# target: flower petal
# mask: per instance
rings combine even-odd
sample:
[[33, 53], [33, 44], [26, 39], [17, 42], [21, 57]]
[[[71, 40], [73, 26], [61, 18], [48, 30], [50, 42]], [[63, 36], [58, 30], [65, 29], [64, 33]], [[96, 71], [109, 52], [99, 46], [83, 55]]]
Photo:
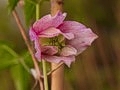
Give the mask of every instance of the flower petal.
[[71, 46], [70, 45], [68, 46], [64, 46], [66, 47], [62, 48], [60, 55], [63, 56], [67, 56], [76, 55], [77, 54], [77, 50]]
[[39, 37], [45, 37], [49, 38], [57, 36], [62, 32], [60, 30], [53, 27], [51, 27], [43, 31], [39, 34]]
[[90, 44], [91, 46], [91, 44], [98, 36], [92, 32], [90, 28], [86, 28], [83, 24], [73, 21], [67, 21], [63, 22], [63, 23], [59, 28], [63, 33], [67, 33], [65, 32], [69, 33], [70, 32], [74, 34], [74, 39], [68, 40], [67, 39], [67, 44], [70, 45], [71, 45], [75, 48], [77, 49], [78, 53], [76, 54], [79, 54], [85, 50]]
[[37, 36], [33, 29], [31, 27], [29, 32], [30, 40], [32, 41], [36, 40]]
[[67, 42], [69, 44], [76, 48], [78, 52], [77, 54], [79, 54], [83, 52], [87, 47], [91, 45], [91, 44], [97, 37], [97, 35], [92, 32], [90, 28], [86, 29], [83, 29], [83, 31], [81, 31], [79, 36], [76, 36], [78, 37]]
[[47, 61], [50, 62], [55, 63], [64, 62], [69, 68], [71, 64], [73, 61], [75, 61], [75, 56], [70, 56], [66, 57], [60, 56], [62, 57], [58, 56], [54, 56], [42, 55], [42, 58]]
[[68, 56], [67, 58], [66, 56], [63, 62], [69, 67], [70, 67], [71, 63], [75, 61], [75, 56]]
[[41, 50], [39, 40], [38, 39], [34, 41], [36, 53], [35, 54], [36, 58], [40, 61], [41, 61]]
[[43, 17], [39, 20], [37, 21], [33, 24], [33, 28], [37, 31], [41, 31], [46, 29], [50, 27], [57, 27], [62, 23], [66, 16], [66, 13], [61, 14], [63, 13], [58, 11], [54, 17], [53, 15], [53, 17], [49, 14]]
[[70, 40], [74, 38], [74, 34], [72, 33], [65, 33], [61, 32], [61, 33], [66, 39]]
[[58, 52], [58, 48], [55, 46], [43, 46], [41, 49], [42, 54], [51, 55], [53, 55], [57, 53]]
[[39, 38], [36, 34], [33, 29], [30, 29], [29, 34], [31, 41], [34, 41], [34, 44], [36, 52], [35, 55], [38, 60], [41, 60], [41, 50], [39, 40]]
[[[77, 30], [81, 30], [86, 28], [84, 25], [78, 22], [74, 21], [64, 21], [58, 28], [64, 33], [70, 33], [70, 32], [73, 33], [79, 34], [79, 31]], [[72, 31], [73, 32], [71, 32], [71, 31]]]

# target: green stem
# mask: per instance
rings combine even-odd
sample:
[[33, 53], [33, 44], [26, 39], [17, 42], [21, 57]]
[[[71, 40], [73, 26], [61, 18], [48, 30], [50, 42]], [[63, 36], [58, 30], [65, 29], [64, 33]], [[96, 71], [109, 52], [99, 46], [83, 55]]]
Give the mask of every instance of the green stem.
[[[48, 90], [48, 85], [47, 72], [46, 64], [45, 60], [42, 60], [43, 70], [44, 83], [44, 86], [45, 90]], [[40, 16], [39, 14], [40, 12], [39, 13], [40, 10], [39, 9], [40, 5], [38, 4], [36, 4], [36, 20], [38, 20]]]
[[39, 4], [36, 4], [36, 20], [38, 20], [40, 16], [39, 11], [40, 11], [39, 8], [40, 7]]
[[2, 48], [7, 51], [12, 55], [15, 57], [19, 57], [19, 55], [9, 47], [5, 45], [3, 45]]
[[42, 60], [43, 70], [44, 82], [44, 84], [45, 90], [48, 90], [48, 85], [47, 74], [46, 65], [46, 61], [44, 60]]

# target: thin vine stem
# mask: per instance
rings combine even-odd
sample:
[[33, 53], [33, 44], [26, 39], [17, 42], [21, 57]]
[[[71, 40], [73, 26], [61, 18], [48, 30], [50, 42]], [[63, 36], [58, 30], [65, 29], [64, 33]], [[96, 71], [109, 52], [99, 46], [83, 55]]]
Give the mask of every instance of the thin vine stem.
[[[45, 60], [42, 60], [43, 73], [44, 83], [44, 89], [47, 90], [48, 90], [48, 85], [47, 72], [46, 64]], [[36, 4], [36, 20], [38, 20], [40, 16], [40, 12], [39, 7], [40, 9], [40, 4]]]
[[65, 64], [62, 62], [60, 63], [59, 63], [57, 67], [54, 68], [54, 69], [47, 73], [48, 77], [50, 75], [58, 69], [63, 65]]
[[[34, 65], [35, 69], [37, 73], [37, 78], [39, 81], [39, 83], [41, 89], [41, 82], [42, 84], [41, 80], [38, 79], [40, 79], [40, 75], [41, 77], [39, 67], [36, 59], [34, 55], [34, 52], [32, 48], [30, 42], [29, 44], [29, 39], [28, 39], [24, 28], [22, 24], [16, 11], [17, 10], [13, 10], [12, 13], [14, 17], [19, 29], [24, 40], [26, 45], [27, 45], [29, 51], [31, 55]], [[43, 90], [43, 89], [42, 88], [42, 90]]]
[[43, 70], [44, 83], [44, 86], [45, 90], [48, 90], [48, 85], [47, 72], [46, 61], [44, 60], [42, 60]]
[[37, 21], [40, 17], [40, 12], [39, 8], [40, 8], [39, 4], [36, 4], [36, 19]]

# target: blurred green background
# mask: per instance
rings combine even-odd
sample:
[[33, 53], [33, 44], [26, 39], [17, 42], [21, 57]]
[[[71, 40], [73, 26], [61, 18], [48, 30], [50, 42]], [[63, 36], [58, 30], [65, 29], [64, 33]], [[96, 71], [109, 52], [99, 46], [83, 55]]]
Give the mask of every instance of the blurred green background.
[[[64, 0], [64, 11], [68, 13], [67, 19], [72, 20], [78, 21], [84, 24], [92, 29], [99, 37], [88, 49], [78, 56], [76, 62], [72, 64], [71, 68], [66, 67], [65, 72], [65, 90], [120, 90], [120, 0]], [[6, 56], [6, 52], [2, 52], [4, 48], [0, 48], [0, 90], [30, 90], [30, 89], [34, 83], [34, 81], [31, 76], [29, 79], [28, 75], [22, 66], [18, 66], [17, 63], [17, 59], [12, 60], [13, 56], [12, 58], [9, 54], [7, 55]], [[15, 52], [21, 56], [25, 55], [27, 49], [21, 36], [18, 28], [16, 24], [14, 19], [11, 14], [8, 14], [7, 3], [8, 5], [7, 0], [0, 0], [0, 45], [3, 44], [9, 45], [14, 51]], [[50, 4], [47, 0], [42, 4], [41, 9], [41, 16], [46, 15], [44, 14], [50, 13]], [[19, 84], [14, 83], [20, 81], [24, 82], [23, 85], [26, 89], [16, 89], [15, 86]], [[27, 30], [27, 28], [25, 24], [24, 17], [22, 10], [18, 8], [21, 19]], [[22, 77], [22, 80], [18, 78], [21, 73]], [[8, 67], [5, 62], [3, 61], [8, 62]], [[12, 72], [16, 73], [13, 75], [10, 73]], [[13, 63], [10, 62], [14, 62], [14, 66]], [[28, 86], [24, 85], [28, 84]], [[34, 90], [38, 90], [37, 88]]]

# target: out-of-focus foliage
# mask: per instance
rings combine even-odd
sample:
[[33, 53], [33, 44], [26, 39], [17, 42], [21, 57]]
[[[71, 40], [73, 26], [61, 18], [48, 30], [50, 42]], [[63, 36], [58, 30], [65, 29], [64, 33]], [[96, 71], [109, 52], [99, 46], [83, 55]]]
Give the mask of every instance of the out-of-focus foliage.
[[34, 5], [39, 3], [40, 2], [44, 0], [25, 0], [23, 1], [28, 1], [30, 3], [34, 4]]
[[30, 88], [31, 88], [29, 84], [30, 84], [30, 76], [28, 72], [24, 69], [22, 65], [18, 65], [13, 67], [12, 66], [11, 71], [12, 76], [15, 86], [16, 90], [30, 90]]
[[24, 11], [26, 23], [28, 25], [30, 25], [31, 21], [35, 16], [35, 8], [36, 2], [32, 0], [25, 0], [24, 3], [25, 1], [24, 7]]
[[[24, 0], [24, 13], [27, 27], [29, 25], [34, 21], [36, 13], [35, 14], [36, 10], [35, 7], [36, 9], [36, 4], [40, 4], [41, 7], [41, 4], [46, 0]], [[41, 11], [40, 10], [40, 12], [41, 12]], [[29, 14], [28, 15], [28, 13], [29, 13]]]
[[26, 90], [30, 89], [30, 87], [28, 88], [30, 81], [29, 83], [30, 76], [29, 78], [30, 73], [29, 70], [30, 69], [26, 70], [28, 68], [27, 66], [25, 67], [26, 64], [25, 61], [22, 60], [26, 60], [29, 59], [30, 61], [27, 61], [27, 64], [28, 66], [31, 65], [29, 66], [33, 65], [29, 63], [31, 62], [31, 58], [29, 57], [29, 53], [25, 53], [27, 54], [23, 55], [23, 58], [18, 56], [16, 52], [8, 46], [1, 42], [0, 45], [0, 59], [1, 57], [0, 62], [0, 70], [10, 69], [11, 70], [11, 74], [15, 85], [16, 90]]
[[16, 55], [12, 49], [8, 46], [2, 43], [0, 43], [0, 70], [1, 70], [11, 67], [9, 66], [13, 66], [17, 64], [18, 64], [17, 58]]
[[8, 0], [8, 8], [11, 13], [12, 9], [13, 11], [14, 9], [19, 1], [20, 0]]
[[15, 86], [16, 90], [28, 90], [33, 87], [29, 87], [30, 81], [30, 73], [31, 75], [30, 70], [29, 68], [33, 66], [33, 64], [30, 56], [28, 52], [27, 54], [26, 52], [22, 55], [24, 56], [21, 56], [17, 55], [17, 54], [13, 49], [1, 42], [0, 45], [0, 59], [1, 57], [0, 62], [0, 70], [10, 69], [13, 81], [14, 81]]

